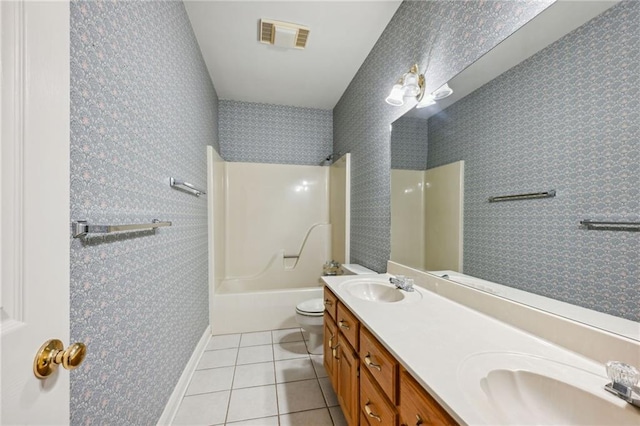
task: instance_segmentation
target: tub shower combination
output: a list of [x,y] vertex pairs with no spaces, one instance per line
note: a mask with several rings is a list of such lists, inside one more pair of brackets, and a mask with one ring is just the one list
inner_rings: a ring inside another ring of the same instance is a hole
[[[211,149],[209,155],[209,223],[210,283],[210,313],[213,334],[235,333],[293,327],[297,327],[295,306],[306,300],[323,297],[320,279],[323,264],[335,256],[333,246],[340,245],[344,254],[347,204],[342,199],[348,191],[330,191],[339,179],[338,186],[348,187],[345,170],[348,170],[348,156],[342,158],[330,167],[225,162]],[[335,236],[336,228],[342,235]]]

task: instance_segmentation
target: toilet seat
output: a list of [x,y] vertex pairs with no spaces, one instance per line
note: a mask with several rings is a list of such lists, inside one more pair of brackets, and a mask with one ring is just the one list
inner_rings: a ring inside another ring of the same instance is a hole
[[315,298],[317,299],[312,299],[299,303],[296,307],[296,312],[301,315],[314,317],[318,317],[323,315],[324,311],[324,300],[321,298]]

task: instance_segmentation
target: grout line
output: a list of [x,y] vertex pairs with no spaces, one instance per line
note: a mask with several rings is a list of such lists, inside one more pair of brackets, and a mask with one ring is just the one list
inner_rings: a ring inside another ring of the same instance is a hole
[[[280,426],[281,422],[280,421],[280,416],[279,399],[277,381],[277,374],[275,356],[275,342],[272,346],[273,361],[274,383],[276,399],[276,408],[278,424]],[[273,333],[272,335],[272,341],[273,339]]]
[[236,358],[233,367],[234,368],[233,375],[230,392],[225,415],[225,419],[224,423],[227,424],[230,406],[233,394],[233,384],[235,379],[235,375],[237,366],[237,362],[239,354],[239,348],[238,346],[236,353]]

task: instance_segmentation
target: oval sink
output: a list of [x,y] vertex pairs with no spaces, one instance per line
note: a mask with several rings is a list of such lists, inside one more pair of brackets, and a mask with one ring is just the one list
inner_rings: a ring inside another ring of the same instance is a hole
[[353,279],[343,282],[341,285],[349,295],[362,300],[380,303],[389,303],[408,302],[421,299],[422,295],[417,289],[412,292],[408,292],[398,289],[393,285],[389,283],[387,278],[361,278],[357,279]]
[[400,301],[404,299],[404,294],[393,286],[388,285],[376,282],[362,282],[364,283],[353,284],[347,288],[347,292],[353,296],[364,300],[388,303]]
[[469,402],[485,413],[491,412],[494,418],[489,421],[502,424],[543,425],[595,425],[614,424],[619,425],[640,424],[640,412],[630,405],[605,391],[603,387],[608,381],[604,376],[560,362],[531,355],[511,353],[483,353],[468,358],[458,371],[458,380]]

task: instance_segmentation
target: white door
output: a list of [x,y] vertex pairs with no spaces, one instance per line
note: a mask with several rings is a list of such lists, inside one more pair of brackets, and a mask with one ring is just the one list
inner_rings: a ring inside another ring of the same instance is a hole
[[69,372],[61,368],[45,380],[36,379],[33,370],[34,355],[46,340],[57,338],[69,345],[69,130],[70,99],[69,2],[0,1],[1,105],[0,197],[1,277],[1,372],[0,421],[3,425],[24,424],[68,424],[69,417]]

